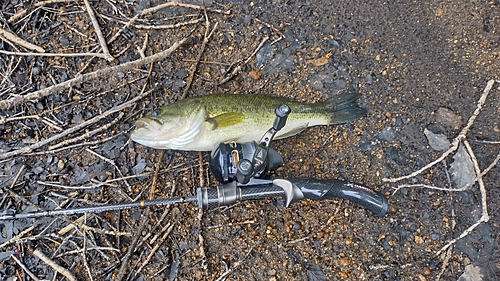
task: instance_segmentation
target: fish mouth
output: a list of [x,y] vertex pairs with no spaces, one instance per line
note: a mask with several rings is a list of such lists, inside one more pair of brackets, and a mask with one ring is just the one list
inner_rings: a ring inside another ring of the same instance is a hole
[[159,119],[153,118],[150,118],[146,119],[141,119],[137,120],[134,124],[137,129],[141,128],[149,130],[159,130],[163,125],[163,121]]

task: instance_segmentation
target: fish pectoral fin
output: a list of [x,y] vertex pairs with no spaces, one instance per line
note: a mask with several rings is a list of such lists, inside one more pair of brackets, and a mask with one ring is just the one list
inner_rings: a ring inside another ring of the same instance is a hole
[[308,127],[309,123],[305,123],[304,125],[300,126],[282,134],[279,134],[278,132],[278,136],[275,137],[275,139],[281,139],[293,136],[297,134],[298,134],[303,131]]
[[244,114],[235,112],[230,112],[215,116],[207,119],[207,123],[208,122],[213,125],[213,129],[222,128],[238,124],[244,122],[245,118]]

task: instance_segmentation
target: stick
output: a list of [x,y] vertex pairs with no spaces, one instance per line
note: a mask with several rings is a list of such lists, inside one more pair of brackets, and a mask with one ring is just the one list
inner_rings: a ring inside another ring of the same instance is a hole
[[250,254],[253,249],[260,243],[258,242],[253,245],[252,245],[247,253],[242,259],[238,261],[229,269],[225,272],[217,279],[215,280],[218,281],[225,280],[226,276],[233,272],[237,267],[241,265],[244,261]]
[[0,249],[1,249],[10,244],[19,242],[23,236],[32,231],[35,227],[35,225],[33,225],[29,227],[21,232],[17,235],[12,238],[8,241],[7,241],[0,245]]
[[22,46],[30,50],[33,50],[42,53],[46,52],[45,51],[44,49],[36,45],[26,41],[14,34],[0,27],[0,37],[4,38],[9,42]]
[[[200,249],[200,253],[202,264],[202,266],[205,272],[205,275],[208,276],[208,267],[207,260],[205,252],[204,243],[204,239],[202,229],[202,220],[204,212],[203,213],[203,208],[198,208],[197,220],[197,224],[199,224],[198,240],[199,240]],[[205,186],[204,176],[203,161],[203,156],[202,152],[199,152],[199,167],[200,165],[199,172],[200,186]]]
[[[108,163],[114,167],[117,172],[120,176],[120,177],[124,177],[124,175],[123,174],[114,161],[107,158],[95,152],[88,148],[85,149],[85,150],[90,153]],[[129,192],[133,191],[132,190],[130,184],[125,180],[123,180]]]
[[90,17],[95,31],[99,41],[104,54],[109,62],[113,62],[114,61],[114,57],[110,54],[109,50],[108,50],[106,41],[103,35],[98,22],[96,18],[95,19],[95,14],[88,0],[84,0],[86,8],[87,11]]
[[[224,84],[230,80],[240,72],[243,66],[247,64],[250,60],[262,47],[267,40],[269,40],[269,36],[265,36],[264,38],[251,55],[246,58],[243,64],[238,65],[231,73],[229,76],[222,80],[219,84],[220,85]],[[237,63],[241,62],[241,60],[239,60]]]
[[44,140],[35,143],[29,146],[21,148],[17,150],[6,153],[0,155],[0,160],[5,159],[16,156],[22,154],[30,153],[34,150],[56,140],[73,133],[89,125],[97,122],[116,112],[123,110],[123,109],[132,105],[137,101],[154,91],[154,89],[139,95],[131,100],[120,105],[107,111],[102,114],[88,120],[76,126],[72,127],[61,133]]
[[11,256],[25,272],[27,272],[30,277],[34,280],[36,281],[40,281],[41,280],[37,278],[37,276],[32,273],[14,254]]
[[[126,24],[109,40],[109,44],[110,43],[116,40],[123,31],[134,23],[139,17],[153,13],[154,13],[164,8],[171,6],[178,6],[187,8],[198,9],[203,9],[204,7],[191,4],[180,3],[178,2],[172,1],[153,7],[142,10],[139,14],[136,15],[127,22],[119,21]],[[200,18],[183,23],[181,23],[170,25],[162,25],[161,28],[174,28],[190,24],[198,23],[204,19]],[[224,11],[217,9],[208,8],[207,10],[228,15],[230,14],[230,11]],[[151,26],[139,25],[133,25],[137,28],[155,28]],[[106,18],[110,17],[103,16],[102,16]]]
[[204,37],[201,48],[200,49],[197,56],[196,61],[190,74],[187,80],[186,86],[183,93],[182,98],[183,99],[186,97],[189,90],[193,81],[194,76],[197,69],[203,53],[209,40],[215,31],[218,25],[218,22],[215,23],[214,27],[210,33],[209,34],[210,23],[207,16],[206,9],[204,10],[205,16],[206,25]]
[[206,8],[203,6],[196,5],[192,4],[181,3],[176,1],[171,1],[173,2],[168,2],[151,8],[145,9],[140,13],[143,15],[148,14],[170,6],[176,6],[194,9],[200,9],[198,10],[206,9],[206,10],[224,14],[228,15],[232,12],[228,11],[223,11],[218,9],[210,8]]
[[94,130],[86,132],[85,134],[79,136],[72,139],[68,139],[55,145],[49,146],[48,150],[54,150],[67,145],[83,140],[102,131],[106,130],[110,127],[112,126],[123,117],[124,113],[120,112],[119,116],[110,122]]
[[77,281],[77,278],[67,269],[63,267],[56,263],[44,254],[40,251],[40,250],[36,249],[33,253],[34,255],[61,274],[67,278],[71,281]]
[[117,281],[121,281],[123,279],[125,272],[125,268],[126,268],[128,264],[128,260],[131,258],[132,254],[135,250],[137,244],[144,228],[149,221],[149,219],[150,209],[148,208],[144,211],[143,216],[143,218],[137,230],[137,233],[128,249],[128,250],[126,254],[122,260],[122,262],[118,275],[115,280]]
[[15,52],[0,50],[1,55],[2,54],[12,55],[23,56],[31,56],[52,57],[70,57],[87,56],[104,58],[108,58],[109,57],[104,54],[98,53],[68,53],[70,54],[62,53],[41,53],[21,52]]
[[[155,255],[158,250],[163,244],[167,238],[170,234],[174,227],[177,223],[177,221],[173,223],[167,223],[163,229],[161,231],[165,233],[162,236],[155,245],[150,251],[149,255],[146,258],[142,263],[135,273],[135,278],[150,261],[153,256]],[[152,243],[154,243],[153,240]]]
[[97,71],[85,74],[47,88],[24,95],[17,95],[9,99],[0,101],[0,110],[5,109],[30,101],[42,98],[63,91],[64,89],[76,86],[88,81],[96,79],[101,79],[113,73],[136,68],[143,65],[152,63],[163,59],[169,56],[181,46],[189,42],[191,38],[185,38],[173,44],[169,49],[148,57],[129,62],[116,66],[98,70]]
[[467,134],[470,128],[481,111],[487,97],[495,82],[495,80],[489,80],[484,90],[482,95],[478,101],[476,109],[466,125],[461,131],[459,135],[452,141],[452,146],[437,159],[420,169],[408,175],[395,178],[383,178],[382,180],[386,182],[391,182],[393,183],[405,179],[411,178],[416,176],[440,162],[457,149],[461,140],[466,138],[466,134]]

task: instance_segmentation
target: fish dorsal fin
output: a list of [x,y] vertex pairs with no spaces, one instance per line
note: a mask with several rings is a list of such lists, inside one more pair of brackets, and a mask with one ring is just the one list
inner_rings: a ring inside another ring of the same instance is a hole
[[278,135],[273,139],[281,139],[293,136],[297,134],[298,134],[303,131],[308,127],[309,123],[304,123],[306,124],[299,126],[301,127],[296,128],[282,134],[278,133]]
[[208,122],[213,125],[213,129],[228,127],[242,123],[245,119],[245,117],[243,113],[233,112],[229,112],[227,113],[221,114],[207,119],[207,123]]

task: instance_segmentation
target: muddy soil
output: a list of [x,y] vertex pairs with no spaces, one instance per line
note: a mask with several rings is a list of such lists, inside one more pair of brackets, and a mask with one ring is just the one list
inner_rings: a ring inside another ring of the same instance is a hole
[[[193,7],[175,5],[143,15],[123,30],[125,23],[148,8],[158,6],[162,1],[89,1],[114,61],[83,55],[54,57],[11,53],[37,53],[0,34],[0,102],[39,91],[94,71],[106,69],[158,53],[187,37],[191,40],[161,61],[96,77],[61,88],[42,97],[0,107],[0,210],[13,210],[18,213],[129,202],[142,199],[192,196],[198,187],[218,185],[208,169],[209,152],[200,153],[148,148],[128,140],[135,120],[161,106],[180,100],[189,84],[187,97],[220,93],[274,94],[312,103],[348,91],[361,93],[358,103],[369,111],[367,116],[348,124],[310,128],[298,135],[274,142],[273,147],[283,156],[285,164],[272,173],[272,178],[335,178],[362,183],[383,193],[389,198],[389,213],[379,218],[350,200],[302,201],[285,208],[281,198],[245,202],[200,213],[195,204],[179,204],[167,207],[17,220],[0,224],[0,280],[33,280],[30,274],[45,280],[69,280],[33,252],[37,249],[81,280],[323,280],[500,280],[499,220],[500,166],[496,165],[483,177],[489,218],[443,253],[437,252],[481,218],[481,194],[478,183],[458,193],[412,186],[394,189],[403,184],[424,184],[444,188],[457,188],[458,182],[475,178],[474,171],[454,153],[424,172],[393,184],[382,180],[412,173],[438,158],[443,152],[430,143],[427,130],[450,142],[459,135],[474,111],[488,81],[499,77],[500,7],[499,1],[310,1],[205,1],[206,10],[198,8],[203,4],[192,0]],[[47,2],[7,0],[0,3],[0,27],[55,54],[103,53],[84,1]],[[466,137],[482,170],[486,169],[500,152],[500,86],[496,82]],[[134,98],[144,91],[149,93],[131,105],[95,122],[84,123]],[[206,28],[205,11],[212,29],[218,25],[202,50]],[[33,146],[65,132],[69,133],[43,145]],[[202,51],[191,85],[188,80]],[[80,130],[68,132],[81,124]]]

